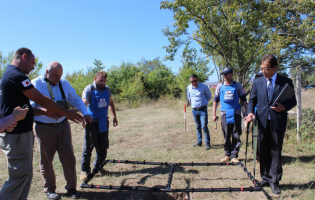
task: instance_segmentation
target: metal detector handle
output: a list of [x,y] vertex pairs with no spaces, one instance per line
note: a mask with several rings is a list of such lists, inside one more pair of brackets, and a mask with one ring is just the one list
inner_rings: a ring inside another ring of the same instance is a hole
[[257,151],[258,134],[258,121],[256,119],[252,119],[253,121],[253,155],[254,163],[254,167],[253,171],[254,177],[255,178],[256,161]]
[[220,117],[216,116],[215,125],[215,129],[217,129],[217,121],[219,118]]
[[245,149],[245,168],[246,166],[247,161],[247,157],[248,143],[248,138],[250,127],[250,123],[252,122],[248,122],[247,124],[246,131],[246,142],[245,146],[246,144]]

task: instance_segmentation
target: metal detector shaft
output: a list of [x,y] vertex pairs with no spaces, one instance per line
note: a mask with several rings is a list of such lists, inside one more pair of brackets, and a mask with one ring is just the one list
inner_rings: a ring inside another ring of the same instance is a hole
[[257,120],[253,119],[253,155],[254,163],[254,167],[253,171],[254,177],[255,178],[256,161],[257,149],[258,133],[258,124]]
[[245,146],[246,144],[245,149],[245,166],[246,168],[247,158],[248,144],[248,139],[250,126],[250,122],[247,123],[246,132],[246,142]]
[[217,121],[219,118],[220,117],[216,116],[215,125],[215,129],[217,129]]

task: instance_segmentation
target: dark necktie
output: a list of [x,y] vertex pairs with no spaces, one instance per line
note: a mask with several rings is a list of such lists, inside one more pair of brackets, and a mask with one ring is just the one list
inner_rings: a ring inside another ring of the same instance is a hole
[[270,77],[268,85],[268,95],[269,103],[271,101],[273,93],[273,89],[272,80]]

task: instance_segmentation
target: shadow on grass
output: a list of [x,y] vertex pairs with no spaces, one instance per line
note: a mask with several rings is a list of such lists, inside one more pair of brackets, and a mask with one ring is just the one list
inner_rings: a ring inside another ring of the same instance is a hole
[[[142,178],[138,181],[138,184],[145,184],[145,183],[147,179],[156,175],[162,175],[169,174],[170,172],[170,167],[163,167],[159,166],[157,167],[151,167],[143,169],[130,171],[114,172],[107,172],[106,175],[113,176],[113,177],[118,176],[134,174],[148,174]],[[197,174],[200,172],[197,170],[185,170],[185,168],[176,166],[174,174],[175,173],[180,173],[193,174]],[[99,174],[94,177],[102,177]]]
[[315,155],[312,155],[308,156],[302,156],[296,157],[286,156],[282,156],[282,159],[283,165],[288,164],[289,164],[298,160],[302,162],[303,163],[307,163],[314,162],[315,160]]
[[301,190],[311,189],[315,189],[315,181],[310,181],[310,182],[303,184],[281,184],[280,187],[281,189],[294,190],[296,188],[300,189]]
[[224,145],[225,144],[211,144],[211,149],[223,149]]
[[[183,199],[187,199],[186,195],[182,193],[174,194],[174,196],[172,196],[168,193],[160,192],[156,192],[136,191],[112,191],[97,189],[99,190],[89,191],[79,191],[80,197],[79,199],[94,200],[112,199],[113,200],[128,199],[132,199],[153,200],[161,200],[159,199],[168,200]],[[67,194],[61,194],[63,198],[64,197],[68,197]]]

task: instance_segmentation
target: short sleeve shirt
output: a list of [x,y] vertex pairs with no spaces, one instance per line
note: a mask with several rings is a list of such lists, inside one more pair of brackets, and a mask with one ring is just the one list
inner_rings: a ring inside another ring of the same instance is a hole
[[[242,101],[246,101],[246,92],[242,86],[239,82],[232,81],[229,85],[231,85],[236,84],[236,88],[238,92],[239,97]],[[217,86],[215,93],[214,102],[219,102],[220,100],[220,88],[222,87],[222,83],[219,83]],[[235,114],[241,114],[241,109],[237,110],[235,110]],[[226,113],[225,112],[225,111],[221,111],[221,115]],[[225,83],[224,81],[224,85],[228,85]]]
[[[94,86],[95,90],[99,91],[103,91],[96,87],[95,81],[93,84],[86,86],[82,94],[82,99],[87,99],[89,104],[90,104],[91,100],[91,96],[92,96],[91,94],[92,90],[92,86]],[[109,97],[113,96],[111,95],[111,91],[109,87],[109,86],[106,85],[105,88],[108,92],[109,93]]]
[[34,116],[33,112],[32,107],[29,100],[22,92],[26,90],[30,89],[34,87],[28,77],[24,74],[22,72],[19,68],[13,65],[8,65],[1,79],[0,86],[0,102],[1,116],[0,114],[1,119],[11,114],[15,108],[19,106],[22,107],[27,103],[29,110],[26,115],[26,117],[22,120],[17,122],[17,125],[10,134],[14,134],[28,132],[33,129],[33,120]]

